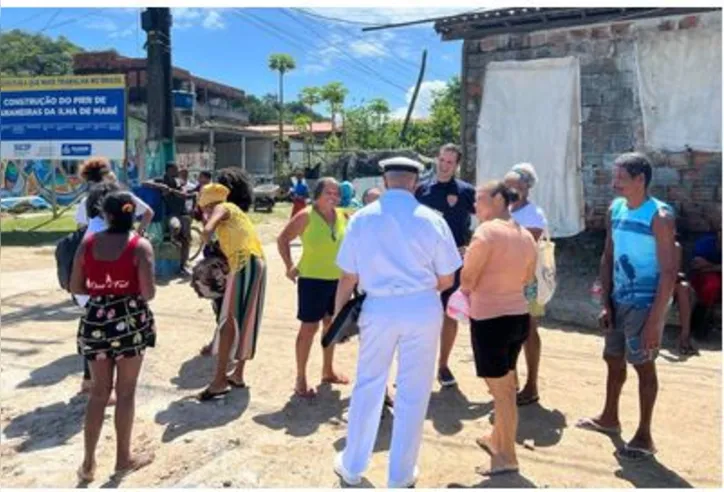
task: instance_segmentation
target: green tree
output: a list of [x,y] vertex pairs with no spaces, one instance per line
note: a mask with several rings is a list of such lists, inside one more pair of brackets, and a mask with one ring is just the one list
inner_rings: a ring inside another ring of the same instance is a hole
[[368,107],[377,117],[379,125],[382,125],[390,112],[390,108],[388,103],[385,99],[377,98],[372,100],[368,103]]
[[0,34],[0,76],[41,76],[68,75],[73,73],[73,55],[82,52],[82,48],[72,43],[65,37],[61,36],[56,39],[40,34],[32,34],[17,29]]
[[[284,108],[284,102],[283,83],[284,75],[288,72],[296,68],[296,64],[291,55],[282,53],[269,55],[268,65],[270,69],[279,73],[279,134],[278,139],[280,147],[283,140]],[[283,160],[283,152],[277,152],[277,159],[278,171],[281,172]]]
[[328,103],[330,113],[332,122],[332,129],[333,133],[336,133],[336,116],[340,114],[344,120],[344,103],[349,91],[341,82],[331,82],[321,88],[321,94],[322,100]]
[[299,100],[308,107],[310,113],[314,113],[314,106],[322,102],[321,90],[317,87],[304,87],[301,91],[299,95]]
[[440,146],[449,142],[458,143],[461,139],[461,117],[460,113],[461,99],[461,87],[460,78],[456,76],[449,81],[444,89],[437,91],[434,95],[428,122],[430,126],[430,132],[433,137],[435,144]]

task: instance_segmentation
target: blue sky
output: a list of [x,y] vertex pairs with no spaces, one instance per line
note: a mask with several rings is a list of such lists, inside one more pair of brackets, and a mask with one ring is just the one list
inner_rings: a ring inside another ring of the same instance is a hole
[[[174,8],[173,49],[173,64],[199,76],[225,83],[257,95],[277,92],[277,76],[267,68],[268,55],[280,52],[292,54],[297,63],[297,69],[285,77],[285,100],[295,99],[302,87],[341,81],[349,88],[348,105],[380,97],[387,99],[394,112],[403,113],[417,77],[422,49],[428,49],[427,72],[416,110],[418,117],[425,114],[431,92],[460,71],[460,42],[442,42],[435,33],[431,23],[420,26],[362,33],[363,25],[324,20],[314,14],[360,23],[375,24],[404,21],[458,13],[467,9],[458,8],[407,8],[393,9],[327,8],[296,10],[281,8],[208,9]],[[144,57],[145,34],[140,27],[139,8],[3,8],[0,20],[3,30],[18,28],[51,36],[63,35],[88,50],[115,49],[125,56]]]

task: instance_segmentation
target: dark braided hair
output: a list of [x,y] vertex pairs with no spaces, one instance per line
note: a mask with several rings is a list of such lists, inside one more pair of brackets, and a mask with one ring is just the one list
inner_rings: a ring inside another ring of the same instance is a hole
[[106,182],[108,183],[91,183],[87,200],[86,201],[86,209],[88,218],[91,219],[100,216],[102,213],[103,202],[107,195],[114,192],[122,191],[122,188],[116,183]]
[[217,182],[229,188],[230,192],[226,201],[236,204],[243,212],[248,212],[253,202],[253,183],[252,179],[243,169],[234,167],[235,168],[224,168],[217,173]]

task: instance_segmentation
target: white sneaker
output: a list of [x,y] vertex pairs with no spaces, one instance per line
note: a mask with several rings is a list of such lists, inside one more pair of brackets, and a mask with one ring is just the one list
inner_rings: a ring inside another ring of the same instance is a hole
[[336,454],[334,462],[334,471],[342,480],[345,484],[355,486],[360,484],[362,480],[360,476],[354,476],[349,473],[344,467],[342,458],[343,454],[342,452]]
[[399,484],[388,483],[388,488],[395,489],[414,488],[418,479],[419,475],[419,469],[416,465],[413,472],[413,477],[405,483]]

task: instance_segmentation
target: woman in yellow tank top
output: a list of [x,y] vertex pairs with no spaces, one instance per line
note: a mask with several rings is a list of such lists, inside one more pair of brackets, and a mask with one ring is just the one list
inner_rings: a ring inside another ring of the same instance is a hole
[[[221,184],[209,184],[202,189],[199,198],[199,205],[208,218],[204,228],[204,240],[208,241],[215,232],[221,250],[230,265],[212,349],[218,354],[216,372],[211,384],[198,396],[200,400],[205,401],[228,393],[231,387],[244,388],[244,363],[254,357],[258,331],[262,316],[266,278],[266,266],[261,242],[248,215],[235,204],[226,200],[232,190]],[[238,361],[233,374],[227,375],[226,371],[229,360],[234,358]],[[242,181],[237,186],[249,186],[248,181]]]
[[[337,283],[342,273],[336,264],[336,257],[344,235],[347,221],[344,212],[338,208],[340,197],[339,183],[332,178],[323,178],[318,181],[313,194],[313,204],[295,215],[282,232],[277,241],[280,254],[285,264],[288,278],[297,284],[298,306],[297,317],[301,324],[296,343],[297,380],[295,386],[295,392],[298,396],[307,397],[315,396],[314,390],[308,386],[306,376],[306,367],[313,341],[321,320],[325,333],[329,328],[334,309]],[[333,346],[324,350],[323,358],[322,383],[348,384],[348,379],[333,370]],[[297,266],[292,261],[290,244],[297,237],[301,237],[302,245],[302,256]]]

